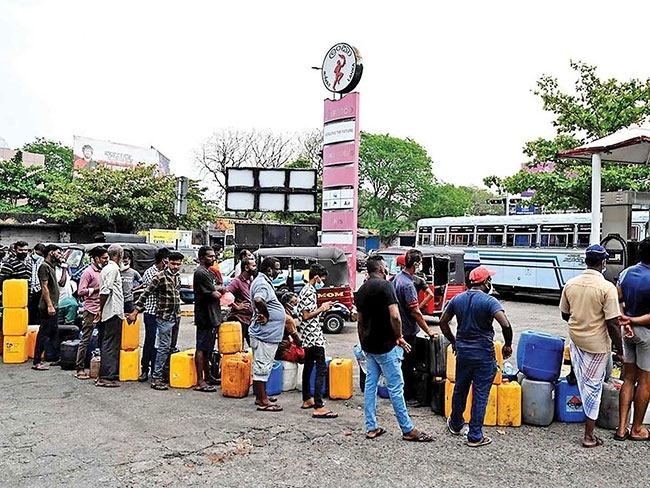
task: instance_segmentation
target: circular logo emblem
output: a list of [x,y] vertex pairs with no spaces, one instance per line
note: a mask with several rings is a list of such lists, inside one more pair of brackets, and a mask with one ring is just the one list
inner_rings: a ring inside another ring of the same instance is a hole
[[352,46],[346,43],[338,43],[331,48],[326,55],[323,61],[322,68],[322,79],[326,89],[332,92],[341,94],[350,92],[357,86],[362,74],[362,59],[358,50]]

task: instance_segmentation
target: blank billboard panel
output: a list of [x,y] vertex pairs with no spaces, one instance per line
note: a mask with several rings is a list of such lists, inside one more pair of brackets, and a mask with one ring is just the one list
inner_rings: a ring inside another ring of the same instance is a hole
[[288,211],[293,212],[316,212],[316,195],[310,194],[289,194],[288,197]]
[[235,192],[237,193],[227,193],[226,209],[235,211],[242,210],[251,210],[255,209],[255,194],[253,193]]
[[268,188],[285,187],[286,170],[260,170],[258,175],[260,188]]
[[281,193],[259,193],[259,203],[258,207],[260,211],[285,211],[285,194]]
[[229,168],[227,172],[227,186],[238,187],[254,187],[255,181],[253,169],[245,169]]

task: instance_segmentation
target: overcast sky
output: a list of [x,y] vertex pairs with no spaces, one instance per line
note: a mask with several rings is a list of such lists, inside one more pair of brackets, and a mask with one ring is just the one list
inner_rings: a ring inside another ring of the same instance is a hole
[[527,140],[553,136],[552,117],[542,111],[541,101],[530,92],[542,74],[556,75],[567,91],[576,79],[569,67],[570,58],[597,65],[600,78],[650,78],[650,62],[647,55],[647,22],[650,17],[650,1],[467,1],[463,2],[361,1],[333,2],[250,0],[246,2],[115,0],[111,2],[0,0],[0,133],[14,149],[40,135],[71,145],[73,134],[146,147],[153,145],[170,158],[175,174],[193,176],[192,152],[211,132],[226,128],[269,130],[288,133],[322,127],[323,99],[327,97],[318,72],[309,68],[320,65],[328,48],[344,41],[360,49],[365,70],[357,91],[361,92],[361,130],[413,138],[428,150],[436,177],[452,184],[482,184],[482,178],[491,174],[503,176],[515,173],[525,159],[520,149]]

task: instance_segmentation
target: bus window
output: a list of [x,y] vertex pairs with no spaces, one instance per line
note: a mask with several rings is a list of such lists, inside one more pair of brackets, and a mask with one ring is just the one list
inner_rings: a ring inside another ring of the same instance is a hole
[[445,244],[445,235],[443,234],[436,234],[434,237],[434,241],[433,245],[436,246],[444,246]]
[[541,239],[541,247],[555,247],[564,248],[573,246],[573,235],[565,234],[542,234]]
[[477,237],[477,242],[479,246],[503,246],[503,234],[479,234]]
[[421,245],[430,245],[431,239],[431,238],[430,234],[420,234],[418,244]]
[[449,243],[453,246],[469,246],[471,241],[470,239],[470,235],[468,234],[451,234],[449,239],[450,239]]
[[590,234],[578,234],[578,238],[577,247],[581,248],[585,248],[589,246],[590,240]]
[[507,247],[534,247],[535,245],[536,236],[529,234],[518,234],[514,235],[509,233],[507,236]]

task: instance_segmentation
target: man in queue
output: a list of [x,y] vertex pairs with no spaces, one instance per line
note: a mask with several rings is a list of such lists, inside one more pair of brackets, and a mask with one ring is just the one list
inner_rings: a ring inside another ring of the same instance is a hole
[[156,309],[157,338],[158,348],[156,355],[154,370],[151,375],[152,379],[151,388],[157,390],[168,390],[168,386],[163,379],[163,371],[173,346],[173,330],[180,321],[180,270],[183,259],[183,254],[177,251],[169,252],[167,267],[155,276],[135,304],[135,310],[127,316],[127,320],[131,323],[135,321],[139,312],[145,310],[145,301],[154,294],[157,302]]

